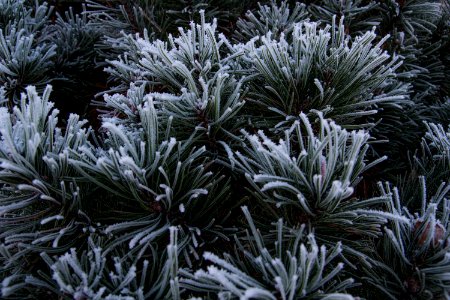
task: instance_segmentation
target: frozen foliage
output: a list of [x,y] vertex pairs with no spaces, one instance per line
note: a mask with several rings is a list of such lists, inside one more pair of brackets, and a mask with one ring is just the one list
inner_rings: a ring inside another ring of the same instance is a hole
[[201,24],[191,24],[189,31],[181,29],[179,37],[169,36],[168,43],[161,41],[152,42],[146,38],[139,38],[133,41],[138,52],[129,56],[137,58],[131,63],[127,63],[126,58],[112,62],[113,67],[107,70],[115,77],[122,78],[126,77],[126,81],[133,81],[133,77],[139,77],[138,82],[145,81],[150,83],[150,89],[159,91],[152,94],[163,115],[171,116],[176,135],[186,138],[185,134],[194,131],[198,131],[202,134],[206,134],[206,139],[213,143],[218,138],[230,133],[235,133],[242,123],[237,120],[236,115],[245,103],[244,99],[245,91],[243,87],[244,76],[234,75],[235,71],[231,69],[236,63],[236,57],[243,55],[243,51],[232,47],[224,36],[217,33],[217,26],[215,22],[211,24],[205,23],[203,12]]
[[18,30],[12,29],[8,32],[4,32],[0,29],[0,67],[1,71],[0,76],[0,82],[5,88],[10,98],[17,102],[22,89],[29,84],[33,84],[41,88],[48,82],[48,71],[53,65],[51,59],[56,55],[54,45],[43,44],[38,46],[34,46],[35,40],[34,35],[30,35],[24,30]]
[[0,0],[0,20],[1,28],[5,28],[6,30],[16,28],[21,28],[25,29],[27,33],[35,33],[40,31],[45,26],[48,17],[52,10],[46,3],[41,4],[37,1],[15,0]]
[[425,123],[427,128],[427,132],[425,135],[424,144],[427,144],[429,148],[429,152],[434,154],[433,159],[443,164],[447,164],[447,169],[450,169],[450,164],[449,166],[450,160],[450,128],[445,131],[441,124]]
[[[402,193],[403,203],[408,203],[409,207],[419,208],[422,200],[421,195],[417,193],[417,186],[423,183],[419,179],[418,175],[423,176],[426,183],[428,194],[434,194],[440,189],[443,182],[448,182],[450,167],[450,140],[449,129],[445,130],[441,124],[428,123],[424,123],[427,130],[422,140],[420,149],[413,154],[410,160],[411,170],[411,174],[404,176]],[[450,194],[446,194],[443,196],[448,197]]]
[[401,206],[401,200],[397,188],[391,189],[388,185],[384,186],[380,185],[383,194],[393,198],[394,205],[391,209],[399,215],[403,215],[410,220],[406,223],[401,223],[394,221],[385,228],[386,233],[378,245],[380,249],[374,259],[374,268],[367,269],[368,283],[375,285],[383,294],[391,299],[405,298],[410,299],[444,299],[449,297],[450,283],[450,231],[450,224],[449,220],[450,210],[450,202],[446,197],[450,189],[450,185],[443,183],[435,195],[429,198],[425,186],[424,180],[421,180],[420,192],[422,196],[421,207],[417,213],[409,212],[407,208]]
[[[271,126],[296,116],[301,112],[320,110],[346,125],[353,125],[358,118],[376,114],[380,106],[398,109],[408,104],[408,87],[396,81],[395,69],[401,64],[396,57],[392,57],[381,49],[384,39],[375,44],[376,35],[374,30],[352,40],[345,35],[343,24],[330,26],[320,29],[318,23],[304,22],[293,24],[290,43],[283,37],[274,40],[270,35],[261,37],[261,46],[253,40],[245,44],[232,44],[222,35],[218,35],[216,23],[206,24],[203,17],[201,25],[191,24],[191,30],[181,30],[178,38],[169,37],[167,42],[129,37],[133,45],[126,54],[118,60],[110,62],[112,66],[106,70],[122,84],[116,88],[123,91],[125,83],[146,81],[159,92],[154,94],[155,100],[159,101],[167,114],[174,116],[174,127],[180,121],[182,126],[203,127],[211,138],[211,130],[216,131],[223,129],[233,134],[240,120],[234,117],[244,104],[245,114],[254,115],[254,123],[262,122]],[[243,99],[248,92],[250,103],[245,106]],[[227,123],[228,128],[220,128]],[[261,122],[260,113],[264,116]]]
[[[176,33],[179,27],[187,27],[193,20],[200,21],[198,12],[201,10],[206,10],[206,18],[210,21],[217,17],[221,22],[221,29],[227,29],[230,21],[235,20],[247,4],[248,0],[154,0],[140,0],[136,1],[126,0],[118,2],[116,6],[110,5],[102,1],[95,1],[87,0],[89,17],[93,21],[93,25],[99,28],[104,35],[103,41],[98,49],[102,56],[113,59],[127,49],[127,41],[123,37],[122,33],[131,34],[147,32],[148,35],[152,40],[157,38],[164,39],[170,34]],[[111,46],[118,50],[111,49]]]
[[5,106],[7,104],[8,100],[6,97],[5,93],[5,89],[2,87],[0,87],[0,106]]
[[[76,101],[81,102],[80,98],[85,97],[78,87],[83,84],[83,90],[93,89],[88,82],[88,78],[93,75],[79,74],[93,71],[97,67],[95,61],[97,53],[94,46],[101,36],[98,29],[90,25],[86,15],[81,16],[68,11],[63,18],[59,13],[54,14],[53,8],[43,1],[19,1],[1,0],[0,5],[0,55],[0,86],[4,87],[11,106],[19,101],[21,92],[24,92],[27,85],[34,85],[40,93],[49,82],[53,85],[56,94],[66,93],[73,96],[64,97],[70,103],[72,97]],[[70,114],[63,111],[64,116]]]
[[88,20],[86,14],[79,15],[74,13],[73,10],[69,10],[63,15],[57,14],[57,18],[54,24],[46,27],[42,39],[46,42],[56,45],[55,67],[60,76],[67,76],[77,72],[85,72],[89,70],[94,63],[95,53],[95,44],[100,40],[100,32]]
[[[124,233],[119,240],[123,241],[127,240],[129,248],[143,245],[159,237],[172,225],[184,224],[187,234],[192,234],[192,246],[197,247],[199,243],[200,229],[213,227],[214,218],[219,212],[217,203],[224,203],[228,196],[228,188],[218,186],[225,183],[224,177],[215,174],[206,167],[205,147],[198,148],[192,147],[192,140],[178,141],[169,135],[170,127],[162,129],[151,95],[143,95],[142,89],[133,86],[127,95],[135,103],[126,102],[118,103],[118,101],[128,99],[118,95],[106,97],[107,106],[115,106],[126,114],[130,104],[135,109],[134,122],[122,123],[119,118],[104,117],[102,127],[106,133],[103,149],[87,146],[80,147],[70,160],[70,164],[85,178],[97,186],[117,197],[111,198],[111,205],[122,211],[124,222],[111,225],[105,229],[105,233],[112,234]],[[107,205],[106,202],[98,205]]]
[[377,109],[380,104],[398,106],[403,106],[407,97],[403,89],[399,88],[393,90],[389,87],[396,76],[395,71],[401,64],[396,57],[392,57],[380,48],[387,38],[376,41],[377,37],[374,31],[368,32],[351,40],[345,34],[345,29],[341,18],[340,25],[334,24],[333,18],[333,24],[322,29],[318,23],[305,22],[296,24],[293,30],[291,42],[282,37],[278,40],[270,37],[261,37],[262,45],[258,47],[251,44],[247,46],[248,50],[247,56],[252,65],[251,70],[255,74],[255,78],[251,84],[250,96],[254,102],[279,115],[277,119],[281,121],[284,117],[297,115],[301,112],[308,112],[313,109],[323,111],[327,116],[347,125],[354,123],[360,117],[377,113]]
[[[132,256],[121,253],[110,253],[94,242],[92,238],[88,238],[88,250],[79,255],[74,247],[68,253],[52,259],[47,253],[41,253],[42,257],[50,267],[52,272],[52,279],[48,278],[44,280],[36,278],[27,278],[27,282],[36,286],[44,286],[54,291],[62,297],[74,299],[106,299],[110,300],[117,299],[137,299],[141,300],[148,299],[179,299],[179,291],[177,273],[178,264],[177,259],[178,252],[177,231],[176,227],[170,227],[170,239],[163,257],[152,257],[153,261],[147,259],[139,260],[137,256]],[[162,258],[161,262],[156,261]]]
[[[193,290],[209,292],[209,293],[218,292],[218,299],[297,299],[302,298],[346,300],[355,299],[351,296],[342,292],[353,286],[353,278],[340,279],[338,275],[344,267],[344,263],[336,263],[337,258],[342,251],[340,243],[328,249],[324,246],[319,246],[312,233],[305,238],[304,227],[291,231],[287,237],[281,218],[276,225],[276,232],[277,238],[268,249],[260,232],[256,228],[246,206],[242,208],[250,227],[249,238],[251,235],[250,250],[246,249],[245,245],[238,243],[236,255],[225,254],[223,259],[212,253],[207,252],[203,255],[208,264],[207,270],[199,270],[192,274],[182,270],[181,275],[180,285]],[[302,243],[303,239],[308,242]]]
[[381,18],[377,13],[380,3],[379,1],[363,1],[359,0],[355,1],[342,0],[344,1],[326,0],[319,1],[314,1],[308,8],[308,10],[313,17],[313,18],[322,22],[329,23],[335,15],[340,19],[342,18],[347,33],[360,34],[370,30],[374,26],[380,25]]
[[0,85],[4,87],[8,98],[16,103],[20,98],[20,93],[23,92],[25,87],[30,84],[35,85],[43,89],[49,80],[48,72],[52,65],[51,59],[55,54],[55,46],[38,42],[40,32],[47,22],[51,9],[45,4],[39,5],[37,1],[34,6],[29,5],[24,1],[1,0],[0,3],[0,22],[1,26],[0,35]]
[[450,299],[450,173],[449,30],[450,10],[447,2],[437,0],[361,1],[331,0],[291,1],[205,0],[71,1],[75,8],[69,8],[66,1],[53,1],[55,8],[41,1],[0,1],[0,298],[5,299],[422,299]]
[[[358,183],[362,173],[384,159],[383,158],[366,165],[365,158],[368,147],[367,142],[369,135],[361,130],[348,132],[332,122],[325,121],[319,113],[318,127],[314,128],[306,116],[303,113],[289,130],[284,131],[284,137],[277,143],[266,137],[263,132],[253,135],[243,132],[248,144],[242,152],[238,151],[234,153],[226,145],[231,167],[244,173],[251,186],[254,197],[266,202],[275,204],[279,215],[283,216],[293,226],[311,223],[317,235],[326,236],[328,240],[340,239],[355,236],[364,237],[381,235],[381,225],[392,218],[402,222],[403,218],[373,208],[389,201],[386,197],[380,197],[362,200],[354,199],[354,188]],[[337,239],[331,233],[338,228],[340,233]],[[349,241],[346,246],[351,247],[353,242]]]
[[292,9],[286,1],[282,1],[279,7],[276,2],[272,1],[269,6],[258,3],[259,8],[255,14],[250,10],[246,13],[245,18],[237,21],[237,25],[238,29],[235,33],[235,38],[240,41],[248,41],[256,37],[261,36],[270,35],[272,38],[277,39],[282,35],[289,36],[294,29],[296,23],[307,20],[308,16],[304,4],[297,1]]
[[53,109],[53,103],[48,101],[51,89],[47,87],[42,96],[38,96],[34,87],[27,87],[27,94],[22,94],[19,106],[14,106],[11,113],[5,107],[0,108],[0,183],[2,187],[0,213],[2,215],[0,236],[2,243],[0,250],[3,267],[10,270],[14,273],[20,272],[21,268],[29,268],[30,261],[23,258],[31,252],[49,248],[61,251],[70,245],[76,238],[80,237],[82,227],[87,226],[87,221],[83,213],[82,194],[79,187],[69,178],[74,175],[73,170],[69,165],[69,155],[70,151],[88,143],[89,130],[83,128],[85,121],[80,121],[78,115],[70,115],[65,130],[57,127],[58,117],[58,110]]

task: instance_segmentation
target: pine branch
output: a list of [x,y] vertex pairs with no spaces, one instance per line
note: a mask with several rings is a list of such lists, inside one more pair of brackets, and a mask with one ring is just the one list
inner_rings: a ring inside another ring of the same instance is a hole
[[0,234],[1,244],[1,274],[16,273],[31,268],[36,254],[47,249],[53,252],[64,251],[74,244],[78,239],[83,237],[83,227],[90,227],[90,221],[84,213],[83,194],[74,180],[75,172],[69,165],[69,150],[88,144],[89,130],[84,128],[86,121],[80,121],[78,115],[72,115],[67,121],[67,126],[64,131],[56,127],[58,112],[49,101],[51,87],[47,87],[41,98],[33,87],[27,87],[27,94],[22,94],[20,106],[15,106],[10,113],[5,107],[0,108],[0,136],[2,142],[0,148],[0,182],[2,189],[0,196],[1,229]]
[[[449,222],[450,203],[445,197],[448,193],[450,187],[447,183],[437,194],[430,198],[427,194],[424,179],[422,179],[420,188],[423,196],[421,200],[421,208],[416,214],[401,206],[401,199],[396,188],[392,189],[388,185],[380,187],[383,194],[393,198],[393,211],[408,218],[410,222],[400,223],[394,220],[385,229],[386,234],[379,244],[378,256],[374,258],[374,268],[367,269],[367,281],[391,299],[406,298],[416,299],[424,297],[429,298],[437,298],[446,297],[450,284],[448,277],[450,270],[449,251],[450,247]],[[384,274],[382,279],[379,274]]]
[[[291,299],[306,298],[329,299],[354,299],[350,294],[342,293],[355,284],[352,278],[338,279],[338,275],[343,268],[343,264],[334,262],[342,250],[339,244],[327,249],[325,246],[318,246],[313,234],[305,236],[302,229],[291,232],[295,237],[290,241],[283,235],[282,220],[277,223],[278,238],[275,242],[276,250],[274,251],[267,247],[260,233],[255,227],[247,207],[242,208],[249,225],[252,239],[247,246],[240,243],[235,256],[225,254],[223,259],[212,253],[205,253],[204,258],[208,263],[206,270],[197,270],[193,274],[184,269],[180,271],[181,276],[180,285],[188,290],[199,292],[217,293],[220,299]],[[252,251],[247,250],[249,247]]]

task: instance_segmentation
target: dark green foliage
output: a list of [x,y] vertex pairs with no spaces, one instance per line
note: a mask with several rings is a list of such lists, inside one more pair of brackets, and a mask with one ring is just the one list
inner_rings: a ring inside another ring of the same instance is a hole
[[450,157],[449,46],[450,4],[436,0],[340,1],[334,0],[276,1],[198,0],[192,1],[130,0],[110,1],[0,1],[0,299],[445,299],[450,299]]
[[[64,95],[66,102],[78,102],[76,103],[65,103],[62,109],[64,115],[68,116],[70,112],[83,113],[90,102],[89,95],[96,92],[92,80],[97,69],[95,45],[100,40],[100,33],[97,28],[91,26],[86,15],[75,14],[72,10],[65,12],[63,16],[45,2],[33,1],[16,1],[2,0],[0,4],[1,10],[0,44],[1,49],[0,56],[0,83],[5,89],[11,105],[18,102],[27,85],[34,85],[41,93],[47,84],[53,83],[56,96]],[[80,87],[90,92],[86,93],[80,92]]]
[[42,89],[49,80],[49,73],[54,64],[51,59],[55,57],[55,50],[56,46],[47,44],[36,45],[36,37],[24,30],[17,30],[13,27],[7,32],[0,31],[0,46],[2,50],[0,66],[1,70],[1,82],[6,91],[7,95],[13,102],[18,103],[21,93],[27,85],[32,84]]
[[14,107],[13,112],[8,113],[6,108],[0,108],[1,119],[0,174],[0,183],[2,187],[0,212],[2,216],[2,227],[0,236],[2,243],[0,250],[3,279],[10,274],[12,282],[18,279],[23,280],[24,272],[32,271],[37,261],[37,253],[44,251],[61,254],[86,236],[86,230],[90,225],[90,220],[83,211],[86,206],[83,203],[84,193],[73,179],[69,179],[76,174],[68,163],[70,150],[88,143],[89,130],[83,128],[85,121],[80,121],[78,115],[72,115],[67,121],[67,129],[63,132],[56,127],[58,112],[48,100],[51,89],[47,87],[41,99],[33,87],[27,87],[27,95],[23,94],[20,103],[20,107]]
[[290,7],[287,2],[283,1],[278,7],[277,2],[273,1],[268,5],[264,5],[258,3],[259,8],[255,14],[252,10],[247,11],[245,18],[237,20],[237,29],[234,33],[236,40],[246,42],[254,38],[269,34],[271,38],[278,39],[281,35],[290,36],[294,28],[296,23],[307,20],[309,16],[305,9],[305,5],[299,2],[296,2],[294,7]]
[[423,178],[418,192],[422,194],[421,208],[410,212],[407,207],[401,207],[401,200],[397,189],[391,190],[389,186],[381,187],[382,193],[393,198],[395,205],[391,209],[398,214],[409,218],[409,223],[394,221],[385,228],[386,235],[379,242],[378,246],[380,250],[374,258],[373,268],[367,269],[367,279],[368,283],[377,287],[385,293],[391,299],[444,299],[449,297],[450,283],[449,273],[450,269],[449,251],[450,247],[448,230],[449,226],[450,202],[445,198],[450,190],[450,185],[446,184],[441,185],[435,196],[428,197]]
[[333,25],[320,28],[317,23],[304,22],[296,25],[292,33],[292,38],[276,40],[269,37],[261,37],[261,46],[255,47],[250,42],[247,56],[252,65],[248,67],[255,77],[251,83],[249,96],[252,101],[265,109],[264,116],[269,115],[271,111],[279,115],[273,119],[279,122],[297,115],[301,112],[321,111],[327,116],[346,126],[358,127],[372,125],[362,122],[360,117],[376,114],[380,106],[384,106],[400,108],[407,105],[407,89],[395,79],[395,71],[401,63],[381,50],[381,46],[385,40],[375,43],[376,36],[375,32],[368,32],[352,40],[345,36],[345,29],[343,24],[336,25],[333,18]]
[[[354,299],[351,295],[340,293],[353,286],[354,280],[350,278],[335,280],[345,264],[335,262],[342,251],[340,243],[328,249],[324,246],[318,246],[312,233],[305,238],[304,225],[298,229],[286,229],[281,218],[276,224],[275,239],[262,236],[255,226],[247,208],[242,208],[251,230],[246,231],[250,247],[250,251],[235,238],[237,243],[235,256],[224,254],[224,260],[209,252],[204,253],[204,258],[209,264],[206,270],[198,270],[193,274],[181,269],[182,278],[179,285],[188,289],[207,292],[211,296],[216,293],[222,299],[275,299],[279,298],[286,299],[309,298],[316,299]],[[307,244],[301,244],[301,240],[307,240]],[[267,245],[263,240],[270,241]],[[327,286],[324,291],[323,286]]]

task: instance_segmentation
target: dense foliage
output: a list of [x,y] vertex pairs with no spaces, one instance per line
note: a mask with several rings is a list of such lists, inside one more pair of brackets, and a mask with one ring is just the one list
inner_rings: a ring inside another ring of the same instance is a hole
[[72,1],[0,0],[0,299],[445,299],[450,299],[450,5],[449,0],[339,0],[277,1],[223,0],[165,1],[161,0],[117,1],[86,0]]

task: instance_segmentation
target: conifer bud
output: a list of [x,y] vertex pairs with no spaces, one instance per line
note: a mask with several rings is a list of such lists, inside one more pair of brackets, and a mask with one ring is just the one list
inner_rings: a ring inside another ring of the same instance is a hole
[[[440,223],[436,223],[434,231],[434,235],[432,240],[432,244],[433,248],[437,248],[439,245],[441,240],[443,240],[445,235],[445,228]],[[427,223],[425,228],[418,238],[418,245],[422,247],[425,243],[431,230],[430,225],[430,223]],[[414,231],[417,232],[423,225],[423,221],[418,220],[415,224],[414,227]]]
[[413,294],[417,294],[420,292],[421,288],[421,284],[419,280],[415,277],[410,277],[404,281],[404,285],[405,287],[408,291],[409,292]]

